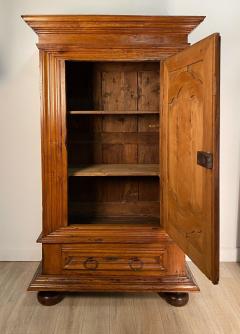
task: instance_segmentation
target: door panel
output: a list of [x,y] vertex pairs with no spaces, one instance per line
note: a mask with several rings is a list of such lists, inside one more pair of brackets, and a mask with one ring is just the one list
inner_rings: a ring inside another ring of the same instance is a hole
[[[161,66],[161,99],[162,103],[160,123],[160,144],[161,148],[160,159],[161,191],[161,218],[167,232],[171,237],[213,283],[217,283],[219,276],[219,184],[218,180],[219,170],[219,48],[220,37],[218,34],[214,34],[166,60]],[[208,169],[197,162],[197,154],[198,150],[213,154],[213,166],[208,164]]]

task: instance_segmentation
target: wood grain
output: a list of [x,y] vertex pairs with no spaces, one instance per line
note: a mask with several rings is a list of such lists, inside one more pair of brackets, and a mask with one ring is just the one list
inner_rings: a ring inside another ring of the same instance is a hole
[[141,115],[117,115],[79,115],[69,116],[68,123],[68,162],[70,167],[77,167],[82,164],[128,164],[157,164],[159,161],[158,147],[159,135],[159,117],[157,114],[153,115],[149,114]]
[[81,274],[89,272],[90,276],[93,272],[95,276],[103,274],[104,276],[108,271],[108,275],[117,275],[115,276],[131,274],[139,276],[144,272],[148,275],[156,275],[157,276],[167,274],[167,263],[168,259],[167,248],[158,244],[150,244],[141,246],[137,244],[126,245],[110,244],[106,247],[102,244],[97,246],[93,244],[91,245],[73,245],[69,244],[64,246],[62,249],[62,270],[68,274],[77,273]]
[[69,177],[69,223],[84,224],[88,221],[92,223],[96,217],[103,217],[108,220],[124,217],[134,219],[136,223],[144,216],[146,220],[152,217],[159,217],[159,193],[158,195],[159,183],[158,176],[143,176],[124,176],[119,177],[115,176],[97,177],[87,176],[89,177]]
[[100,49],[106,49],[105,54],[108,48],[112,49],[117,48],[120,55],[121,53],[121,48],[140,49],[149,46],[151,52],[152,47],[156,46],[161,48],[159,53],[162,55],[170,49],[174,54],[174,48],[184,48],[188,45],[187,36],[194,28],[204,20],[204,16],[143,16],[111,15],[99,15],[95,16],[83,15],[24,15],[23,18],[39,36],[39,47],[49,51],[58,49],[62,51],[70,48],[76,50],[80,47],[87,49],[95,48]]
[[[201,117],[197,116],[191,120],[183,113],[178,112],[176,125],[173,121],[177,111],[172,107],[170,114],[162,105],[166,98],[165,90],[169,88],[168,83],[159,84],[159,68],[166,77],[166,65],[159,67],[161,61],[169,56],[177,55],[167,61],[168,66],[176,69],[169,74],[172,87],[170,104],[174,104],[179,93],[181,102],[178,109],[189,111],[182,100],[197,104],[196,99],[203,94],[200,89],[203,73],[201,64],[195,61],[193,49],[189,48],[188,35],[205,17],[189,17],[121,16],[32,15],[22,17],[38,35],[39,41],[42,89],[42,168],[43,190],[43,231],[39,240],[43,245],[43,266],[32,281],[30,290],[89,291],[196,291],[197,287],[185,265],[184,253],[159,225],[167,223],[167,207],[166,176],[170,174],[172,190],[178,190],[184,199],[189,189],[193,189],[189,201],[189,213],[194,214],[185,232],[190,249],[194,244],[203,259],[205,250],[202,241],[194,237],[199,235],[195,225],[200,216],[197,210],[203,203],[211,211],[214,223],[206,235],[206,240],[213,241],[205,245],[207,253],[212,245],[217,243],[217,213],[207,206],[206,199],[202,199],[205,188],[200,188],[204,175],[198,177],[183,163],[189,155],[190,149],[197,146],[197,138],[204,137],[197,126],[189,133],[187,125],[192,121],[203,125]],[[141,260],[133,263],[138,267],[142,261],[148,263],[150,267],[139,274],[122,273],[119,277],[111,278],[106,272],[126,272],[126,258],[119,252],[120,262],[110,271],[105,259],[118,248]],[[171,118],[170,130],[176,129],[169,141],[171,148],[176,138],[187,144],[178,148],[183,156],[171,155],[171,162],[176,168],[174,174],[171,168],[164,169],[169,160],[162,140],[160,151],[158,141],[160,128],[162,139],[166,139],[167,116]],[[94,260],[88,262],[90,268],[87,274],[82,274],[82,261],[96,257],[101,247],[102,254],[98,259],[103,267],[98,277],[90,274]],[[79,168],[82,164],[95,166],[87,176],[68,178],[68,168]],[[217,282],[217,252],[212,249],[205,257],[209,261],[212,281]],[[164,250],[166,274],[151,276],[151,265],[159,269],[160,259],[156,260],[160,249]],[[62,269],[67,264],[61,260],[64,248],[69,262],[72,256],[77,258],[77,273],[71,274],[74,269]],[[176,87],[180,83],[179,77],[188,75],[196,83],[177,93]],[[171,217],[172,230],[178,225],[179,211],[172,204]],[[159,175],[156,167],[160,161],[161,167],[161,212],[159,208]],[[212,101],[213,106],[218,106],[218,93],[215,84],[214,97],[206,100],[206,105]],[[213,60],[207,65],[218,63],[218,48],[209,51]],[[100,174],[108,173],[106,177],[93,177],[99,164],[106,165]],[[218,164],[214,163],[214,189],[218,190]],[[217,209],[218,196],[216,191],[211,193],[211,199]],[[115,174],[112,164],[118,164],[118,172],[122,167],[121,176]],[[170,233],[181,246],[181,236]],[[218,115],[209,113],[214,116],[214,127],[218,126]],[[218,149],[218,135],[215,131],[215,150]],[[205,121],[207,130],[212,120],[206,117]],[[188,67],[184,70],[176,65],[185,63]],[[207,71],[209,76],[214,72],[209,65]],[[84,249],[88,250],[83,260],[81,253]],[[213,87],[206,86],[206,90],[211,93]],[[146,175],[146,169],[151,169],[151,175]],[[155,112],[162,108],[161,117]],[[161,100],[159,100],[159,89],[161,89]],[[135,175],[137,168],[141,174]],[[131,246],[136,248],[131,254]],[[68,111],[77,111],[74,115]],[[155,165],[153,174],[151,165]],[[151,255],[146,252],[151,248]]]
[[107,292],[109,291],[114,292],[118,291],[121,292],[136,292],[140,291],[144,292],[173,291],[198,291],[198,288],[189,271],[185,276],[165,275],[159,277],[151,276],[140,276],[130,275],[117,278],[108,275],[106,276],[100,276],[85,274],[87,275],[74,275],[74,274],[66,276],[66,274],[61,275],[57,274],[46,275],[42,274],[41,263],[33,279],[30,284],[28,291],[54,291],[75,291],[73,292],[82,291],[92,292],[90,291]]
[[[107,219],[104,217],[99,217],[91,220],[91,224],[72,224],[67,227],[60,228],[47,236],[40,235],[37,241],[46,244],[79,243],[88,243],[104,244],[113,243],[117,240],[119,244],[130,244],[135,243],[139,244],[158,243],[162,242],[163,243],[171,241],[171,240],[164,230],[159,225],[159,220],[155,217],[142,217],[137,219],[133,217],[112,217]],[[174,256],[171,260],[171,267],[178,266],[182,268],[184,267],[184,255],[175,244],[174,252]],[[56,252],[56,249],[52,251]]]
[[136,115],[145,114],[159,114],[159,110],[129,110],[123,109],[125,110],[115,110],[111,111],[105,110],[71,110],[70,109],[69,114],[74,115],[110,115],[117,114],[121,115],[126,114],[134,114],[132,115],[138,114]]
[[112,201],[104,202],[85,202],[73,201],[69,203],[69,213],[70,211],[69,223],[73,220],[80,223],[84,223],[85,218],[92,217],[135,217],[137,220],[137,217],[159,217],[159,201],[127,201],[129,202],[120,201],[110,202]]
[[44,190],[42,199],[43,205],[43,233],[47,234],[59,227],[67,225],[67,204],[66,200],[67,188],[67,163],[66,136],[65,116],[66,114],[65,91],[65,65],[63,61],[57,59],[51,54],[44,52],[40,52],[40,67],[42,91],[41,92],[41,136],[42,158],[42,186]]
[[101,115],[105,110],[107,114],[112,114],[116,113],[121,114],[126,114],[136,113],[138,110],[144,113],[159,113],[159,62],[92,62],[80,61],[76,62],[66,61],[67,107],[71,114],[81,114],[82,109],[84,114],[89,113],[92,108],[93,114],[98,111]]
[[[165,61],[162,73],[163,103],[161,122],[161,151],[162,157],[160,167],[162,194],[161,207],[164,226],[169,234],[214,284],[218,282],[219,246],[218,236],[219,222],[219,203],[218,199],[219,187],[218,175],[219,163],[218,141],[219,135],[219,109],[216,100],[218,96],[219,70],[219,34],[214,34]],[[211,152],[213,154],[214,168],[209,170],[198,165],[196,159],[197,151]]]
[[70,168],[68,172],[68,176],[159,176],[159,164],[98,164],[96,165],[81,165],[77,168]]

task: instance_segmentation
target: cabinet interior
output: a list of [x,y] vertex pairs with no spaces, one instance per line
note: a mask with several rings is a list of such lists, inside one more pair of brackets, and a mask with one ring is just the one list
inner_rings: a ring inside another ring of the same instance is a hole
[[98,223],[159,224],[159,98],[159,62],[92,62],[66,61],[66,89],[67,123],[68,181],[68,206],[69,224],[75,224]]

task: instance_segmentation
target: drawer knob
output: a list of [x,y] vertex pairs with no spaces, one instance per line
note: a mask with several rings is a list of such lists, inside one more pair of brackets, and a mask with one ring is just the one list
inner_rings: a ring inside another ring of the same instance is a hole
[[137,257],[133,257],[129,259],[129,264],[130,268],[134,271],[140,271],[143,267],[143,261],[141,260]]
[[92,257],[88,257],[83,263],[83,264],[86,270],[87,269],[92,270],[96,270],[98,266],[98,261]]

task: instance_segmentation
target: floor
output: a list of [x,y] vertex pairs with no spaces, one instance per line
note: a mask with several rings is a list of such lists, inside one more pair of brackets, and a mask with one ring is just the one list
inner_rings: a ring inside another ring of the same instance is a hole
[[215,286],[210,283],[192,263],[190,266],[201,289],[201,293],[191,293],[189,302],[185,307],[177,308],[169,305],[155,293],[133,294],[109,294],[72,294],[66,297],[60,304],[50,307],[45,307],[38,304],[35,292],[26,292],[26,288],[38,264],[34,262],[0,262],[0,334],[103,334],[176,334],[180,333],[187,334],[199,333],[203,334],[240,333],[240,264],[232,263],[222,263],[220,284]]

